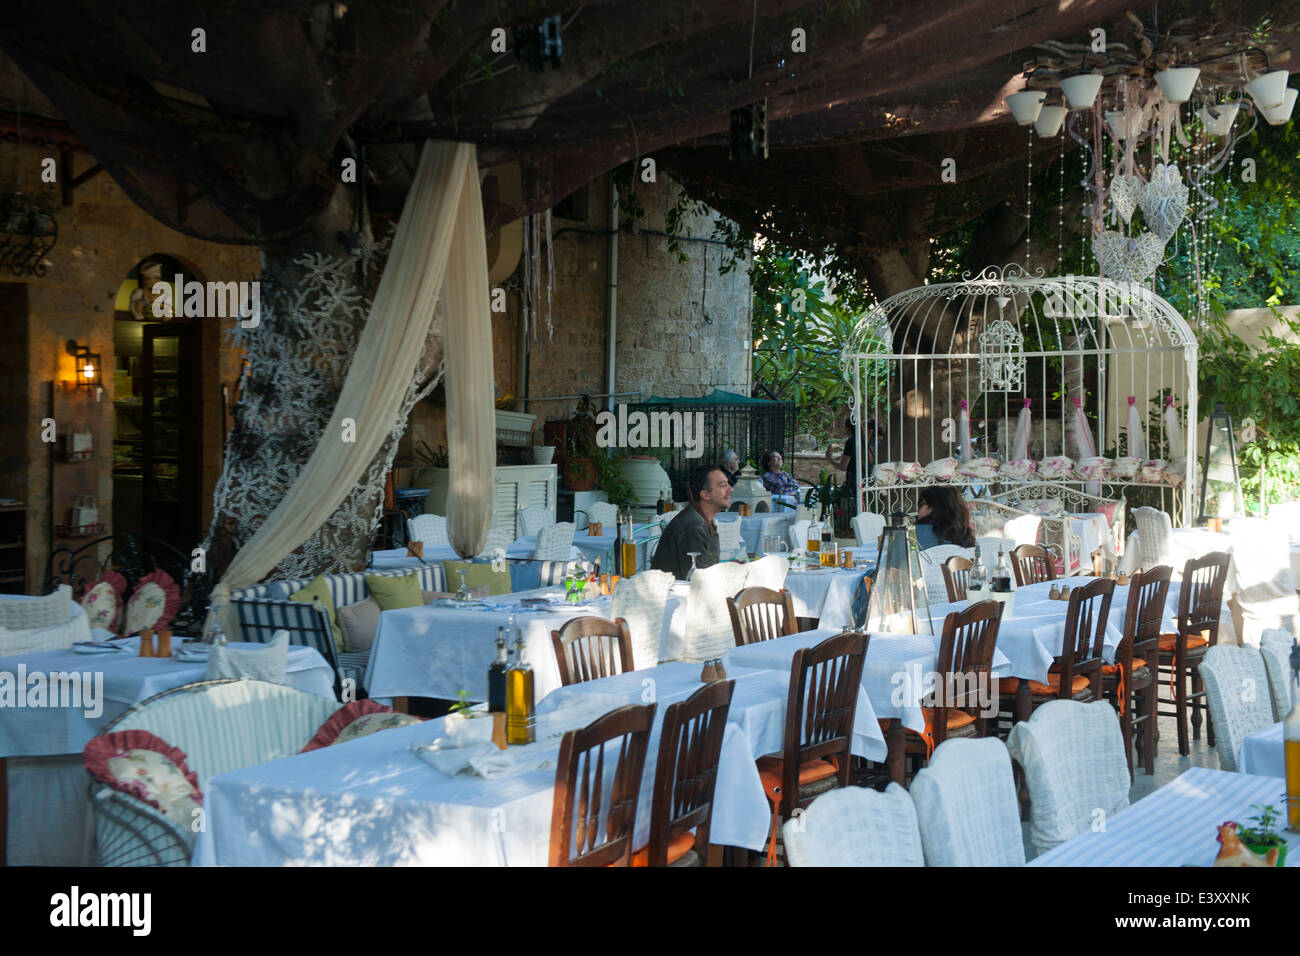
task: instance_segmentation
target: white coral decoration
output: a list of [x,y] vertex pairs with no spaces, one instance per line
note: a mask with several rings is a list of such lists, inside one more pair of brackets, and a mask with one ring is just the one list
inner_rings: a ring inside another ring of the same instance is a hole
[[999,470],[1000,476],[1016,481],[1025,481],[1037,471],[1037,463],[1031,459],[1015,459],[1001,463]]
[[1139,481],[1146,483],[1163,483],[1167,482],[1168,466],[1163,459],[1145,460],[1139,474]]
[[924,467],[925,475],[932,480],[943,482],[950,482],[955,480],[958,474],[959,461],[951,456],[933,461]]
[[904,462],[899,464],[897,478],[898,482],[909,483],[915,481],[923,475],[923,467],[917,462]]
[[1188,186],[1183,182],[1177,164],[1157,164],[1149,182],[1143,187],[1139,202],[1148,226],[1166,244],[1175,234],[1187,212],[1189,192]]
[[897,478],[898,468],[898,463],[892,462],[878,463],[873,473],[873,478],[876,484],[883,485],[890,485],[894,484]]
[[969,479],[982,480],[991,480],[997,477],[1000,463],[993,457],[982,457],[974,459],[959,466],[959,474]]
[[1079,460],[1075,465],[1074,472],[1075,477],[1082,480],[1104,480],[1108,475],[1111,461],[1102,457],[1091,457]]
[[1135,477],[1142,466],[1142,460],[1135,457],[1120,457],[1115,459],[1110,468],[1109,474],[1111,478],[1119,480],[1131,480]]
[[1071,458],[1063,456],[1057,456],[1046,459],[1040,463],[1038,471],[1040,477],[1050,479],[1059,479],[1071,477],[1075,465]]

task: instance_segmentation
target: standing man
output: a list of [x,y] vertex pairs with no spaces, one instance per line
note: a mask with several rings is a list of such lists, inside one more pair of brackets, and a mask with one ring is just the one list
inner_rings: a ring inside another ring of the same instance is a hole
[[691,475],[687,486],[692,500],[665,528],[651,563],[652,569],[670,572],[678,579],[685,579],[691,568],[690,552],[697,553],[695,565],[698,570],[716,565],[720,559],[719,539],[714,520],[717,514],[728,510],[732,489],[723,468],[716,465],[700,465]]

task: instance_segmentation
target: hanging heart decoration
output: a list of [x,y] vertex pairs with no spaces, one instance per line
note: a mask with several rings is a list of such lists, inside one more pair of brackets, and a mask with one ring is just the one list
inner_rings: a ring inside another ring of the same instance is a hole
[[1189,191],[1181,176],[1176,164],[1157,164],[1150,180],[1142,189],[1139,203],[1144,215],[1148,228],[1158,235],[1165,243],[1175,234],[1187,212]]
[[1126,237],[1115,231],[1104,231],[1095,243],[1095,251],[1104,276],[1120,281],[1144,282],[1152,276],[1163,259],[1165,242],[1157,235],[1149,231],[1144,231],[1134,238]]
[[1113,178],[1110,190],[1112,202],[1115,210],[1124,223],[1128,223],[1134,211],[1137,207],[1144,185],[1139,177],[1133,176],[1120,175]]

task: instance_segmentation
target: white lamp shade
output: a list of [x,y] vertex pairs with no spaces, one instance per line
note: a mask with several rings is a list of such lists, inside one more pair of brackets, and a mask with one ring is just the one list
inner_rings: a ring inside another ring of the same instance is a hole
[[1008,95],[1005,100],[1014,118],[1019,125],[1026,126],[1035,122],[1042,108],[1042,104],[1046,96],[1046,91],[1023,91],[1014,94]]
[[1245,90],[1252,98],[1257,106],[1262,110],[1269,110],[1283,105],[1289,76],[1288,71],[1279,70],[1263,74],[1248,82],[1245,86]]
[[1093,106],[1101,86],[1103,79],[1102,75],[1089,73],[1064,78],[1059,82],[1071,110],[1088,109]]
[[1285,91],[1283,103],[1275,108],[1262,110],[1265,120],[1271,125],[1277,126],[1285,124],[1289,121],[1296,103],[1298,90],[1288,87]]
[[1217,118],[1211,113],[1209,108],[1202,107],[1197,113],[1208,135],[1219,137],[1228,135],[1240,107],[1239,103],[1235,103],[1220,104],[1214,107],[1218,114]]
[[1068,111],[1064,106],[1043,106],[1034,124],[1035,131],[1042,137],[1055,137],[1060,131]]
[[1122,111],[1105,111],[1104,117],[1113,139],[1117,141],[1121,141],[1127,138],[1127,123],[1125,119],[1125,113]]
[[1187,102],[1191,95],[1200,73],[1199,67],[1184,67],[1163,70],[1155,73],[1155,79],[1166,99],[1171,103],[1180,104]]

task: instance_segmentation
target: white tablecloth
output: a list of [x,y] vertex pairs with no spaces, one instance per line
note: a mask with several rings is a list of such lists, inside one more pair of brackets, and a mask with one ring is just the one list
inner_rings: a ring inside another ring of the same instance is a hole
[[[0,706],[0,757],[8,758],[9,823],[7,849],[10,865],[78,866],[92,863],[91,816],[86,797],[86,778],[80,754],[87,742],[130,706],[171,688],[205,679],[206,663],[182,663],[172,659],[138,658],[138,639],[125,642],[131,650],[113,655],[79,655],[69,650],[0,658],[0,680],[17,680],[23,675],[30,689],[34,674],[80,674],[91,697],[83,699],[81,707],[28,707]],[[334,672],[312,647],[290,646],[287,661],[287,685],[333,699]],[[83,706],[93,697],[94,707]]]
[[[425,564],[438,564],[446,560],[459,561],[463,560],[449,544],[444,546],[429,546],[424,549],[424,560],[409,555],[406,548],[380,550],[372,553],[370,567],[366,570],[375,571],[384,571],[419,567]],[[532,559],[536,546],[536,536],[532,536],[531,543],[525,542],[523,538],[509,545],[506,550],[506,558],[511,559]]]
[[1272,777],[1285,777],[1285,767],[1283,741],[1283,724],[1279,722],[1247,736],[1243,739],[1238,758],[1238,767],[1241,773]]
[[[479,610],[426,606],[381,612],[364,682],[372,698],[387,702],[393,698],[414,696],[455,700],[463,689],[473,701],[487,699],[487,669],[494,659],[497,627],[506,626],[512,613],[525,643],[525,658],[533,668],[536,695],[539,700],[561,685],[550,634],[572,618],[582,616],[611,617],[611,598],[597,598],[576,609],[523,611],[517,606],[524,597],[549,597],[559,604],[563,599],[563,588],[550,587],[487,598],[488,609]],[[680,655],[685,625],[685,587],[674,586],[667,603],[660,648],[660,658],[670,657],[674,646]]]
[[783,586],[791,592],[797,617],[818,618],[820,627],[843,629],[850,626],[853,594],[858,584],[867,573],[868,568],[849,570],[836,569],[797,571],[792,569],[787,576]]
[[1115,549],[1110,534],[1110,529],[1103,515],[1096,513],[1070,514],[1071,531],[1081,539],[1081,552],[1084,569],[1091,567],[1091,555],[1100,548],[1109,557],[1115,557]]
[[754,557],[760,557],[766,554],[764,547],[764,537],[777,535],[788,544],[788,529],[794,519],[795,513],[791,511],[753,514],[742,518],[737,512],[727,512],[716,516],[715,523],[739,520],[741,524],[741,537],[745,550]]
[[[1230,819],[1245,823],[1255,815],[1252,805],[1263,804],[1284,805],[1284,785],[1279,779],[1204,768],[1191,768],[1170,783],[1109,818],[1104,828],[1086,831],[1030,862],[1029,866],[1138,866],[1145,867],[1210,866],[1218,853],[1217,826]],[[1280,831],[1289,843],[1287,866],[1300,865],[1300,835]]]
[[[383,732],[344,744],[212,777],[205,794],[208,827],[196,839],[195,865],[494,865],[539,866],[547,863],[559,734],[539,741],[527,758],[549,760],[551,765],[503,779],[445,776],[407,749],[441,737],[441,720]],[[780,672],[737,670],[728,674],[736,683],[721,755],[711,833],[712,843],[761,849],[771,826],[771,813],[753,760],[781,748],[789,676]],[[646,759],[637,818],[637,843],[647,841],[660,726],[665,707],[699,689],[699,663],[678,663],[566,688],[544,701],[538,711],[555,716],[544,725],[550,732],[584,725],[593,719],[590,706],[582,714],[584,698],[591,698],[601,711],[627,703],[657,702],[656,722]],[[860,697],[853,749],[883,752],[883,743],[868,703]]]

